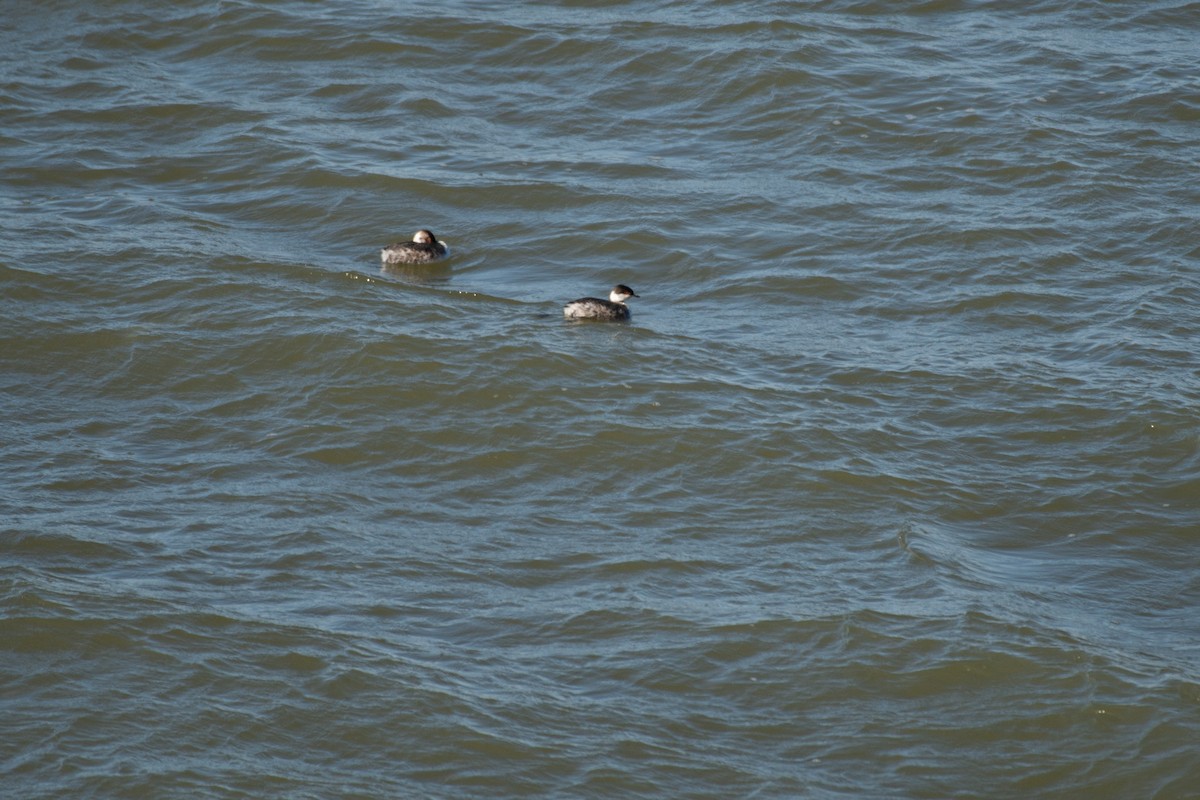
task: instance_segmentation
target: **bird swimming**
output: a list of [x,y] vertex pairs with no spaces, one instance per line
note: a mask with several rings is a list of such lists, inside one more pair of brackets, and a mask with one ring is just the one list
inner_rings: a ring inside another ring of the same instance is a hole
[[433,232],[427,229],[421,229],[414,234],[411,241],[396,242],[385,247],[381,250],[381,259],[384,264],[412,264],[429,263],[446,257],[450,252],[444,241],[438,241]]
[[608,300],[591,297],[581,298],[567,303],[563,310],[565,319],[587,319],[621,321],[630,319],[630,311],[625,301],[632,297],[640,297],[629,287],[619,283],[611,289]]

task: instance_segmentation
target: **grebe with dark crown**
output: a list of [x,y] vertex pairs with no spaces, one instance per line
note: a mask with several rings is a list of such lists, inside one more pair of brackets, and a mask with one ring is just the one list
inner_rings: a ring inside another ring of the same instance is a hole
[[402,263],[413,264],[433,262],[447,256],[449,252],[445,242],[438,241],[432,231],[423,228],[415,233],[411,241],[399,242],[384,247],[381,251],[381,259],[384,264],[398,264]]
[[565,319],[627,320],[631,318],[630,310],[624,301],[632,297],[640,297],[630,287],[623,285],[617,285],[612,288],[608,300],[590,297],[581,298],[568,303],[563,309]]

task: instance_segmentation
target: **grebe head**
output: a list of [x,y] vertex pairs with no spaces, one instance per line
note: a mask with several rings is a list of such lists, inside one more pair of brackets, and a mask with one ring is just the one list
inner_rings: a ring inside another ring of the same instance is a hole
[[609,296],[610,301],[617,303],[622,303],[631,297],[639,297],[629,286],[619,284],[613,287]]
[[425,229],[421,229],[414,234],[412,240],[414,243],[425,244],[432,244],[436,243],[436,238],[432,231]]

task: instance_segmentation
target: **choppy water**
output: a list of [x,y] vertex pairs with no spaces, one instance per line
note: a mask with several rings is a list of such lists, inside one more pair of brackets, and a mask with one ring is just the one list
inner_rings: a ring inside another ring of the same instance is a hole
[[[739,797],[772,798],[1200,797],[1200,371],[1195,354],[1200,326],[1200,5],[1180,2],[622,2],[385,4],[365,1],[8,3],[0,4],[0,603],[0,770],[6,798]],[[621,281],[639,291],[630,325],[565,323],[561,303]],[[380,272],[378,247],[429,226],[454,249],[441,267]]]

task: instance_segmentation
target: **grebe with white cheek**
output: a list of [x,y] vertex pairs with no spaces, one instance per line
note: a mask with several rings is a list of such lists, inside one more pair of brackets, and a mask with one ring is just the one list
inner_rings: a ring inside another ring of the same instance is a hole
[[411,241],[399,242],[388,245],[381,250],[381,259],[384,264],[412,264],[429,263],[446,257],[450,252],[444,241],[438,241],[432,231],[423,228],[415,233]]
[[565,319],[588,319],[618,321],[629,320],[631,315],[625,301],[632,297],[640,297],[631,288],[625,285],[617,285],[612,288],[608,300],[591,297],[587,297],[572,301],[565,306],[563,310]]

